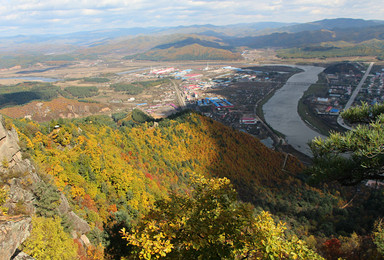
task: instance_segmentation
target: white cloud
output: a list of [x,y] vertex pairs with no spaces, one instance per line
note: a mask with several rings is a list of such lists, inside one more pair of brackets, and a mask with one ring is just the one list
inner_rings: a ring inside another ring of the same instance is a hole
[[68,32],[72,30],[80,30],[101,29],[112,26],[144,27],[149,26],[173,26],[209,23],[219,25],[235,23],[270,21],[283,22],[307,22],[329,18],[343,17],[369,19],[383,19],[384,8],[381,0],[273,0],[269,1],[261,0],[159,0],[76,0],[0,0],[0,30],[3,34],[58,32]]
[[101,10],[93,9],[84,9],[80,12],[84,15],[97,15],[102,13],[102,11]]
[[345,0],[296,0],[292,2],[295,5],[301,5],[320,6],[331,6],[335,7],[345,5],[347,1]]

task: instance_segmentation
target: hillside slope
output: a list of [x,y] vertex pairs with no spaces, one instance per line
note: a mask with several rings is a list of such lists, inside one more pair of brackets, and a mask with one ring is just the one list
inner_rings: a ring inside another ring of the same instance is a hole
[[384,24],[379,26],[361,28],[337,28],[330,30],[326,29],[306,31],[303,31],[295,33],[284,32],[280,33],[274,33],[267,35],[252,37],[234,38],[228,39],[227,43],[233,46],[247,46],[253,48],[281,47],[286,48],[295,47],[299,47],[326,42],[331,42],[344,41],[354,43],[358,43],[374,39],[383,40]]
[[165,46],[160,49],[153,49],[144,53],[139,54],[130,56],[126,56],[125,59],[151,60],[156,61],[161,61],[184,60],[236,60],[241,59],[241,55],[230,51],[219,48],[207,47],[201,45],[196,43],[186,45],[178,47],[176,42],[176,46],[170,45]]
[[[94,245],[103,244],[107,255],[116,257],[130,254],[131,249],[121,238],[119,231],[122,227],[131,228],[145,214],[154,207],[156,200],[167,198],[172,193],[188,195],[191,191],[189,180],[193,173],[202,174],[209,178],[228,177],[238,193],[239,199],[253,204],[257,212],[264,210],[270,211],[278,219],[285,221],[290,234],[295,233],[312,243],[312,247],[323,250],[322,243],[330,236],[342,234],[345,236],[352,233],[367,234],[381,211],[382,205],[372,209],[371,204],[380,199],[380,195],[361,192],[354,202],[355,206],[340,208],[353,193],[347,190],[332,192],[333,188],[325,187],[321,189],[309,186],[304,182],[305,176],[301,174],[303,167],[296,158],[269,149],[252,136],[232,129],[201,115],[188,111],[157,122],[136,112],[125,117],[113,116],[117,122],[106,116],[91,116],[81,119],[53,121],[39,124],[25,119],[13,121],[18,130],[23,156],[32,158],[41,176],[52,178],[55,186],[66,195],[71,209],[79,216],[85,219],[92,229],[87,235]],[[363,255],[367,252],[358,246],[359,254]]]
[[[52,122],[40,125],[23,120],[17,123],[20,130],[23,146],[43,171],[54,177],[56,185],[65,192],[80,215],[85,217],[97,227],[102,227],[107,221],[110,214],[117,210],[130,215],[145,212],[157,198],[165,197],[170,190],[186,190],[188,177],[194,171],[208,176],[225,177],[229,178],[237,190],[241,199],[279,215],[287,220],[296,214],[318,218],[328,222],[326,216],[339,201],[336,197],[322,193],[304,184],[296,175],[303,169],[300,163],[294,157],[288,156],[286,165],[283,169],[285,158],[283,154],[271,150],[249,135],[235,131],[205,117],[192,113],[160,121],[157,127],[152,123],[136,123],[128,118],[121,123],[126,126],[119,127],[108,117],[92,117],[70,121]],[[298,202],[300,196],[308,196],[308,201],[304,204]],[[59,123],[60,129],[51,131]],[[289,221],[297,222],[294,218]]]

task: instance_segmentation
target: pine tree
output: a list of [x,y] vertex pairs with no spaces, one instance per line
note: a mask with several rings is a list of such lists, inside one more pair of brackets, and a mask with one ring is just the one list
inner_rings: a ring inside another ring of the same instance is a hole
[[314,156],[314,165],[311,169],[312,177],[319,180],[337,181],[345,185],[354,185],[366,180],[384,180],[384,104],[371,106],[364,103],[360,106],[354,107],[342,113],[343,119],[355,125],[353,129],[343,134],[339,133],[333,133],[326,139],[315,138],[310,145]]

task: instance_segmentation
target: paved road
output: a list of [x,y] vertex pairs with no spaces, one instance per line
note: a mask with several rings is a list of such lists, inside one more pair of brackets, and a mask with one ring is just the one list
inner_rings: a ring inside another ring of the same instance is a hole
[[180,90],[176,83],[172,80],[171,81],[174,87],[176,94],[178,102],[181,108],[184,108],[186,106],[184,98],[181,95]]
[[286,136],[286,141],[297,150],[309,156],[313,156],[308,145],[309,141],[318,136],[326,138],[307,126],[301,119],[297,110],[298,103],[304,92],[313,83],[317,82],[318,78],[318,74],[322,72],[324,68],[312,66],[294,66],[304,70],[303,72],[293,75],[281,89],[277,90],[275,94],[263,107],[266,122],[274,129],[280,132]]
[[[346,110],[350,108],[357,96],[367,78],[371,70],[374,63],[372,62],[371,62],[363,77],[356,88],[355,89],[347,103],[344,108],[344,110]],[[352,128],[345,124],[344,121],[340,115],[339,115],[337,119],[338,124],[345,128],[349,130],[353,129]]]

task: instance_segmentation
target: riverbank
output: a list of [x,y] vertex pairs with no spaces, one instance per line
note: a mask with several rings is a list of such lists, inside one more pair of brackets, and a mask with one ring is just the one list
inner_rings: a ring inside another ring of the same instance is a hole
[[267,123],[275,130],[285,135],[285,139],[287,143],[300,152],[308,156],[313,156],[307,142],[319,136],[323,138],[326,137],[307,126],[298,113],[298,103],[304,93],[309,87],[313,83],[317,82],[318,76],[324,69],[324,68],[312,66],[294,66],[304,70],[304,72],[293,75],[286,83],[283,87],[276,91],[275,95],[263,106],[264,116]]

